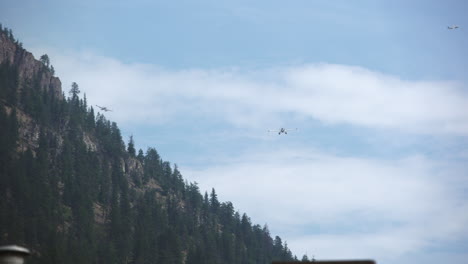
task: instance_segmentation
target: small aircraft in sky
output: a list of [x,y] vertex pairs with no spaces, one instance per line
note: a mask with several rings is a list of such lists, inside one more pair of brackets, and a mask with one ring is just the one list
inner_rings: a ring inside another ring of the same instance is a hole
[[[284,134],[288,134],[288,131],[291,131],[292,129],[281,128],[277,130],[268,130],[268,132],[277,132],[278,134],[279,135],[283,133]],[[298,129],[296,128],[292,131],[297,131]]]
[[457,25],[453,25],[451,26],[446,27],[450,30],[457,29],[460,27]]
[[106,112],[111,111],[113,110],[106,108],[108,107],[104,107],[97,105],[96,104],[97,107],[101,109],[101,110]]

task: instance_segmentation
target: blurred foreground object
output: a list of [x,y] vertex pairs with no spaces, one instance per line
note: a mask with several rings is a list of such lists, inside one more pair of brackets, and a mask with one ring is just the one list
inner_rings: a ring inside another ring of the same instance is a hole
[[30,255],[30,251],[26,248],[15,245],[7,245],[5,246],[0,246],[0,264],[23,264],[26,257]]
[[296,264],[301,263],[305,263],[324,264],[376,264],[376,262],[372,260],[319,260],[313,260],[304,262],[300,261],[292,261],[288,262],[278,261],[273,261],[272,264],[290,264],[294,263]]

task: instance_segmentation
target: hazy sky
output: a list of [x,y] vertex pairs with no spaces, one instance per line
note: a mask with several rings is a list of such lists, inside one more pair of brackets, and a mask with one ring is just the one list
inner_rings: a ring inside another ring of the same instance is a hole
[[[248,214],[254,223],[268,224],[273,235],[280,235],[299,258],[305,253],[318,259],[371,258],[381,263],[464,263],[468,257],[468,76],[468,1],[394,1],[273,0],[243,1],[201,0],[195,1],[107,0],[101,1],[3,0],[0,9],[0,23],[14,30],[15,36],[37,57],[47,52],[67,93],[72,81],[77,82],[91,104],[105,105],[115,111],[106,113],[107,118],[118,122],[126,141],[132,133],[139,148],[155,147],[164,160],[177,163],[186,180],[198,182],[202,190],[216,189],[221,201],[232,201],[237,209]],[[297,132],[279,136],[267,130],[281,127],[298,128]],[[460,25],[458,30],[448,30],[447,25]]]

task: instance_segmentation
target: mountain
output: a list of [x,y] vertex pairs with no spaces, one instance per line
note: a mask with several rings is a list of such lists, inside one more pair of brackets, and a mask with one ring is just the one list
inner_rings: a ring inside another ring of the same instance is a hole
[[88,106],[85,94],[81,99],[78,84],[74,83],[67,97],[63,92],[60,80],[54,76],[54,71],[47,54],[36,60],[32,54],[25,50],[10,30],[0,26],[0,244],[18,244],[28,248],[34,253],[28,263],[205,263],[269,263],[273,260],[295,260],[291,252],[278,236],[272,238],[267,226],[254,225],[248,216],[235,210],[232,202],[219,202],[215,189],[202,195],[196,183],[188,183],[175,165],[161,159],[155,148],[149,148],[144,152],[135,150],[132,137],[127,145],[123,140],[118,125]]

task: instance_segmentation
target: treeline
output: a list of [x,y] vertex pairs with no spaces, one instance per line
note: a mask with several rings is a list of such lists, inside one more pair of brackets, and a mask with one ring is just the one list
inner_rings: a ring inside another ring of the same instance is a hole
[[5,27],[0,23],[0,34],[1,34],[5,35],[10,42],[14,43],[19,46],[18,47],[22,48],[23,44],[17,39],[14,36],[12,29]]
[[[273,240],[267,226],[254,225],[248,215],[239,213],[230,202],[220,202],[214,189],[203,195],[196,184],[185,181],[177,167],[162,159],[154,148],[136,151],[132,137],[126,145],[117,124],[108,120],[87,104],[86,95],[81,98],[78,84],[73,83],[68,96],[63,100],[55,97],[51,90],[39,88],[40,76],[27,82],[28,87],[18,90],[18,68],[14,65],[1,64],[0,69],[0,244],[10,243],[24,245],[33,250],[33,257],[28,263],[185,263],[189,264],[234,263],[269,263],[273,260],[296,260],[286,244],[277,235]],[[27,150],[18,151],[18,142],[25,141],[24,134],[38,134],[38,144],[29,146]],[[19,125],[27,121],[17,119],[19,113],[31,117],[30,125],[26,127]]]

